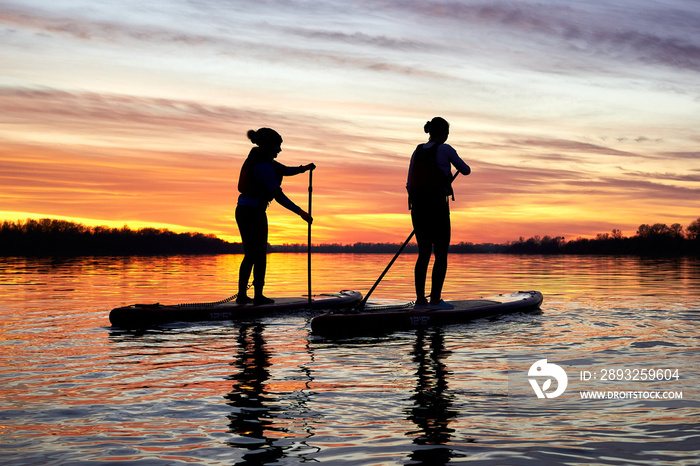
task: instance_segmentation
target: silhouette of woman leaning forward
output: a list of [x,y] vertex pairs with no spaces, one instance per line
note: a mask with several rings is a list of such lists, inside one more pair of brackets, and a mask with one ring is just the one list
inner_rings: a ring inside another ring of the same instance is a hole
[[[428,307],[438,309],[452,309],[452,305],[442,300],[441,295],[447,268],[447,257],[451,234],[449,199],[453,194],[451,185],[452,179],[451,168],[452,164],[461,174],[468,175],[471,171],[470,167],[462,160],[451,146],[445,143],[449,134],[449,123],[441,117],[436,117],[425,124],[424,131],[430,135],[429,142],[418,145],[412,156],[409,168],[407,186],[411,216],[419,251],[415,267],[415,286],[417,298],[415,308]],[[425,294],[425,284],[431,251],[435,257],[432,273],[432,285],[429,304]]]
[[[296,175],[316,168],[313,163],[297,167],[287,167],[274,159],[281,151],[282,137],[271,128],[261,128],[256,131],[248,130],[247,137],[257,146],[252,148],[241,169],[238,186],[240,193],[235,214],[244,249],[244,256],[239,271],[238,294],[236,302],[240,304],[254,303],[254,305],[271,304],[274,300],[264,297],[263,292],[265,282],[268,233],[268,224],[266,212],[267,207],[273,199],[286,208],[299,215],[308,223],[312,223],[312,217],[291,201],[283,192],[281,186],[283,177]],[[253,272],[254,299],[249,298],[246,291],[251,272]]]

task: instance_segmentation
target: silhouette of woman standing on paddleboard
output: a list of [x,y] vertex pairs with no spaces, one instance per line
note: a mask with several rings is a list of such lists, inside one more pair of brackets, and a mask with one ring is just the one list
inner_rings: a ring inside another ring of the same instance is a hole
[[[273,199],[286,208],[299,215],[308,223],[312,223],[312,217],[293,202],[283,193],[281,186],[283,177],[296,175],[316,168],[313,163],[297,167],[288,167],[275,160],[281,151],[282,137],[274,130],[267,127],[256,130],[249,130],[247,136],[256,147],[252,148],[241,169],[238,186],[240,193],[235,214],[244,249],[244,256],[239,271],[238,294],[236,302],[240,304],[247,304],[251,302],[255,305],[270,304],[275,301],[264,296],[263,291],[265,282],[268,233],[268,224],[266,210],[269,204]],[[246,291],[251,272],[253,272],[254,299],[249,298]]]
[[[439,309],[452,309],[452,305],[442,300],[441,295],[447,268],[447,257],[451,234],[449,203],[449,197],[453,197],[451,165],[455,167],[459,172],[467,176],[472,170],[458,155],[454,148],[445,143],[449,134],[449,123],[441,117],[436,117],[424,124],[424,131],[430,135],[428,142],[417,146],[411,158],[408,174],[407,188],[409,196],[409,207],[419,251],[415,267],[415,286],[417,298],[415,308],[427,307]],[[431,251],[435,258],[432,271],[432,284],[429,303],[425,294],[425,284]]]

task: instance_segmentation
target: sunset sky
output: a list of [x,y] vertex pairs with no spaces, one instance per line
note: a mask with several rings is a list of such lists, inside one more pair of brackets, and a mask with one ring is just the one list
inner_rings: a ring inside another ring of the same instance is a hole
[[[700,3],[696,0],[490,1],[334,0],[168,1],[0,0],[0,221],[50,217],[96,225],[169,228],[174,231],[211,233],[231,241],[240,241],[234,216],[239,169],[251,146],[245,131],[265,126],[277,129],[285,139],[279,161],[291,166],[314,162],[313,241],[318,243],[401,242],[411,231],[405,188],[407,166],[414,147],[427,139],[422,124],[438,114],[452,123],[449,142],[472,168],[472,175],[455,180],[456,201],[452,203],[453,242],[502,242],[535,235],[583,237],[618,229],[630,237],[641,223],[689,224],[700,216]],[[307,224],[275,203],[268,209],[271,244],[306,243]],[[284,192],[303,208],[308,206],[308,173],[284,179]]]

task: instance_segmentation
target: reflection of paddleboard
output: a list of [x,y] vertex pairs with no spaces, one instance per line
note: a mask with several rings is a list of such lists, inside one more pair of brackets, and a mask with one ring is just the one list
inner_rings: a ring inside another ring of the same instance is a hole
[[519,312],[525,312],[538,309],[543,301],[543,295],[537,291],[527,291],[468,300],[449,301],[455,308],[448,310],[423,308],[415,309],[412,305],[376,306],[368,305],[363,311],[338,311],[314,317],[311,322],[312,333],[325,336],[376,333],[467,322],[475,319]]
[[[202,321],[233,320],[245,318],[253,318],[272,314],[306,310],[309,309],[308,297],[294,297],[292,298],[275,298],[273,304],[255,306],[250,304],[243,305],[232,302],[165,305],[157,304],[136,304],[113,309],[110,313],[110,322],[116,326],[140,326],[159,323],[183,321]],[[326,310],[349,306],[360,301],[362,297],[361,293],[354,291],[341,291],[337,293],[317,295],[312,298],[311,309]]]

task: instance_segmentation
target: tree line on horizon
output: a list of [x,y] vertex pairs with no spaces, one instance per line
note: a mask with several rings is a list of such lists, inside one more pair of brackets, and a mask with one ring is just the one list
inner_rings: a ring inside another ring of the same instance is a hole
[[127,226],[120,228],[112,228],[104,226],[86,226],[76,222],[44,218],[39,220],[30,219],[16,222],[5,221],[0,226],[0,256],[41,256],[60,255],[69,256],[92,255],[162,255],[185,254],[214,254],[243,253],[242,244],[227,242],[211,234],[191,233],[175,233],[167,229],[145,228],[133,230]]
[[[163,255],[186,254],[242,254],[244,249],[240,243],[230,243],[211,234],[191,233],[175,233],[166,229],[146,228],[133,230],[126,226],[119,228],[100,226],[90,227],[76,222],[44,218],[39,220],[30,219],[15,222],[5,221],[0,225],[0,256],[43,256],[60,255],[69,256],[92,255]],[[462,242],[450,245],[450,253],[555,254],[657,255],[700,255],[700,217],[685,228],[679,224],[641,224],[633,237],[624,237],[620,230],[599,234],[594,239],[580,238],[567,241],[561,236],[553,237],[536,235],[527,239],[521,236],[517,241],[510,241],[503,244]],[[318,253],[395,253],[400,248],[400,243],[380,243],[358,242],[344,245],[336,243],[312,244],[312,251]],[[306,244],[285,244],[269,247],[269,252],[288,252],[305,253],[308,249]],[[408,244],[405,252],[417,253],[417,244]]]
[[[503,244],[462,242],[450,245],[450,253],[491,253],[514,254],[590,254],[615,255],[700,255],[700,217],[685,228],[679,224],[668,225],[660,223],[651,225],[641,224],[633,237],[624,237],[620,229],[613,229],[611,233],[602,233],[591,239],[582,238],[566,241],[563,236],[552,237],[536,235],[527,239],[521,236],[517,241],[510,241]],[[351,245],[333,244],[312,245],[313,251],[321,253],[395,253],[401,245],[397,243],[367,243],[359,242]],[[281,246],[274,246],[277,252],[305,252],[308,246],[301,244],[286,244]],[[417,244],[408,244],[405,250],[408,253],[418,253]]]

